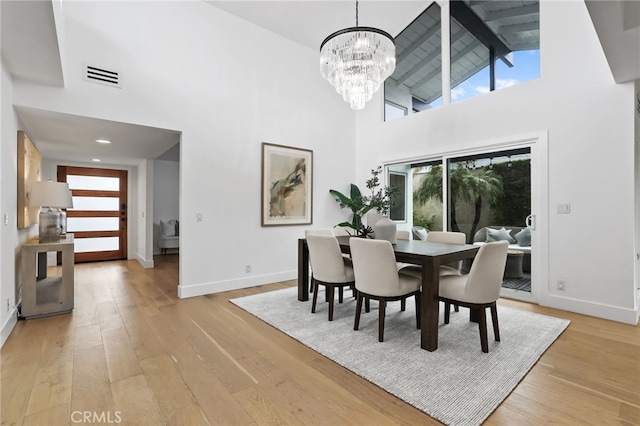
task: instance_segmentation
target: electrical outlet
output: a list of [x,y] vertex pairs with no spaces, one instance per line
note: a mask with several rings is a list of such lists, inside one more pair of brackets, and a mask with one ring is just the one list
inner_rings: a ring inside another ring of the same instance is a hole
[[557,290],[561,291],[565,291],[566,289],[566,281],[562,279],[558,279],[560,280],[557,280]]
[[246,273],[251,273],[251,265],[247,264],[245,267]]

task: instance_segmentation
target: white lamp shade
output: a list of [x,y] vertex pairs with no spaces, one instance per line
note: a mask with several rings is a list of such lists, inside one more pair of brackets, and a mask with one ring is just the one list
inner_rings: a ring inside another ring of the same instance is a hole
[[37,181],[32,184],[29,194],[29,205],[32,206],[46,207],[63,208],[69,208],[73,207],[71,193],[68,183],[48,181]]

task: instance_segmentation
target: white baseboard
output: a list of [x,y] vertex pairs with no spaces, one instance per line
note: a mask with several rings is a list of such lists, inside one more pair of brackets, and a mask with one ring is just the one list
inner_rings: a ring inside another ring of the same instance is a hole
[[17,315],[15,308],[12,308],[9,316],[5,322],[0,332],[0,349],[4,344],[9,336],[16,325],[18,320]]
[[233,290],[251,287],[296,279],[297,277],[297,270],[288,271],[271,274],[252,276],[247,278],[230,280],[184,286],[178,285],[178,298],[187,298]]
[[143,258],[139,255],[138,256],[137,254],[136,259],[144,268],[154,268],[154,261],[152,260],[147,260]]
[[610,320],[634,325],[638,325],[639,312],[637,310],[587,301],[565,297],[554,295],[549,295],[545,298],[545,302],[539,305],[572,312]]

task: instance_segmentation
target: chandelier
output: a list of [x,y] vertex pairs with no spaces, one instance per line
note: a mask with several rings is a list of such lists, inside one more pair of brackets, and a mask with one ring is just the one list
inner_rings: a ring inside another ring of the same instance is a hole
[[356,26],[337,31],[327,37],[320,46],[320,70],[322,75],[350,105],[352,109],[359,110],[364,108],[365,104],[379,88],[386,78],[392,74],[395,68],[395,45],[392,36],[386,32],[376,28],[358,26],[358,1],[356,1]]

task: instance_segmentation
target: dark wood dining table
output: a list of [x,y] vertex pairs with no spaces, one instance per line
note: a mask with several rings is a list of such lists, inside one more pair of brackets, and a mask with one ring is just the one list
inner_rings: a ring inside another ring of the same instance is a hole
[[[416,240],[398,240],[393,246],[397,261],[422,266],[421,319],[421,348],[431,351],[438,349],[439,291],[439,265],[475,257],[479,247],[474,245],[450,244],[429,242]],[[309,301],[309,257],[307,244],[305,239],[298,239],[298,301]],[[337,236],[342,253],[350,253],[349,242],[349,236]]]

